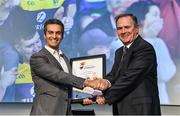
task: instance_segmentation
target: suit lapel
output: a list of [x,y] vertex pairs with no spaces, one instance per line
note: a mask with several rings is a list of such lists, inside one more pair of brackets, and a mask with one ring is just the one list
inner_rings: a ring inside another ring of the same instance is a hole
[[[119,63],[119,66],[117,72],[116,77],[119,77],[120,72],[122,72],[122,70],[126,70],[126,68],[127,68],[130,61],[132,57],[132,53],[135,48],[135,46],[136,48],[139,43],[139,41],[141,38],[139,35],[137,38],[132,44],[128,50],[127,54],[124,58],[124,61]],[[120,59],[123,53],[123,50],[122,49],[123,49],[122,47],[119,55],[120,55]]]
[[123,46],[122,48],[121,46],[120,51],[117,57],[121,59],[118,59],[118,63],[117,61],[118,65],[118,66],[115,77],[117,78],[119,76],[122,66],[121,58],[123,53]]
[[72,73],[72,70],[68,59],[63,53],[63,57],[65,61],[69,71],[69,73]]
[[56,67],[61,69],[62,70],[63,70],[62,66],[60,64],[56,59],[47,49],[43,48],[43,51],[46,55],[51,63],[56,66]]

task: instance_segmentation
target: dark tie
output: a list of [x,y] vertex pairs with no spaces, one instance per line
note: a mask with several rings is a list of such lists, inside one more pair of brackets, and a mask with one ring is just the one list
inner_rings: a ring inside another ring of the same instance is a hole
[[121,58],[121,62],[123,62],[126,55],[128,51],[128,49],[125,45],[123,48],[123,53]]
[[123,68],[124,61],[125,61],[128,50],[128,49],[125,45],[123,48],[123,52],[121,58],[117,72],[115,76],[115,78],[118,78],[121,72],[120,70]]

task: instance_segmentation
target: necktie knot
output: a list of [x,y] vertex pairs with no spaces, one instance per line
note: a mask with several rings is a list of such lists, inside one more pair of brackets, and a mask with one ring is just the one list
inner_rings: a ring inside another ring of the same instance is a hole
[[128,49],[125,45],[123,51],[125,53],[127,53]]

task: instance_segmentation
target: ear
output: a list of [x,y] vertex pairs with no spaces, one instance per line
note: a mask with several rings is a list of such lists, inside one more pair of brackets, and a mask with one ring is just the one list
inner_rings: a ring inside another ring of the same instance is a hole
[[137,35],[138,34],[140,29],[139,25],[137,25],[136,30]]

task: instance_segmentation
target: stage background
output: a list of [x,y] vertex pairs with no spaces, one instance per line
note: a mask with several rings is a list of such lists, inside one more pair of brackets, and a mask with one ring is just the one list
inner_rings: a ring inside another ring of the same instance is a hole
[[[18,0],[15,0],[15,3],[11,1],[6,4],[2,4],[1,7],[5,6],[5,10],[11,9],[10,14],[6,17],[4,22],[0,19],[0,76],[2,84],[0,86],[4,86],[9,85],[3,94],[2,89],[0,92],[0,101],[4,104],[0,104],[7,106],[12,104],[12,111],[14,105],[17,103],[27,103],[32,102],[34,95],[33,83],[31,78],[29,66],[29,59],[32,54],[40,50],[44,46],[43,27],[44,22],[50,18],[59,18],[65,25],[65,32],[64,39],[60,47],[69,58],[106,53],[107,68],[106,72],[109,72],[112,66],[114,58],[114,53],[116,49],[122,46],[122,44],[118,39],[115,32],[115,28],[114,19],[112,18],[112,14],[126,12],[126,9],[132,5],[135,1],[143,1],[150,2],[150,0],[64,0],[55,0],[44,3],[39,0],[35,1],[31,0],[22,0],[18,5]],[[180,77],[179,79],[180,71],[180,49],[179,45],[180,41],[180,17],[177,15],[180,10],[180,4],[179,0],[153,0],[158,6],[152,9],[153,13],[151,12],[147,17],[147,22],[150,27],[145,26],[143,31],[147,34],[145,39],[151,43],[152,43],[156,51],[158,62],[158,82],[160,94],[161,104],[166,105],[180,105]],[[14,66],[17,70],[18,75],[15,77],[14,68]],[[14,83],[10,82],[15,78],[16,79]],[[135,12],[140,6],[132,11]],[[27,104],[20,104],[19,107]],[[138,14],[146,13],[143,11]],[[154,36],[158,30],[157,36]],[[1,16],[4,14],[0,12]],[[153,38],[149,38],[152,36],[153,34]],[[15,7],[12,6],[13,3]]]

